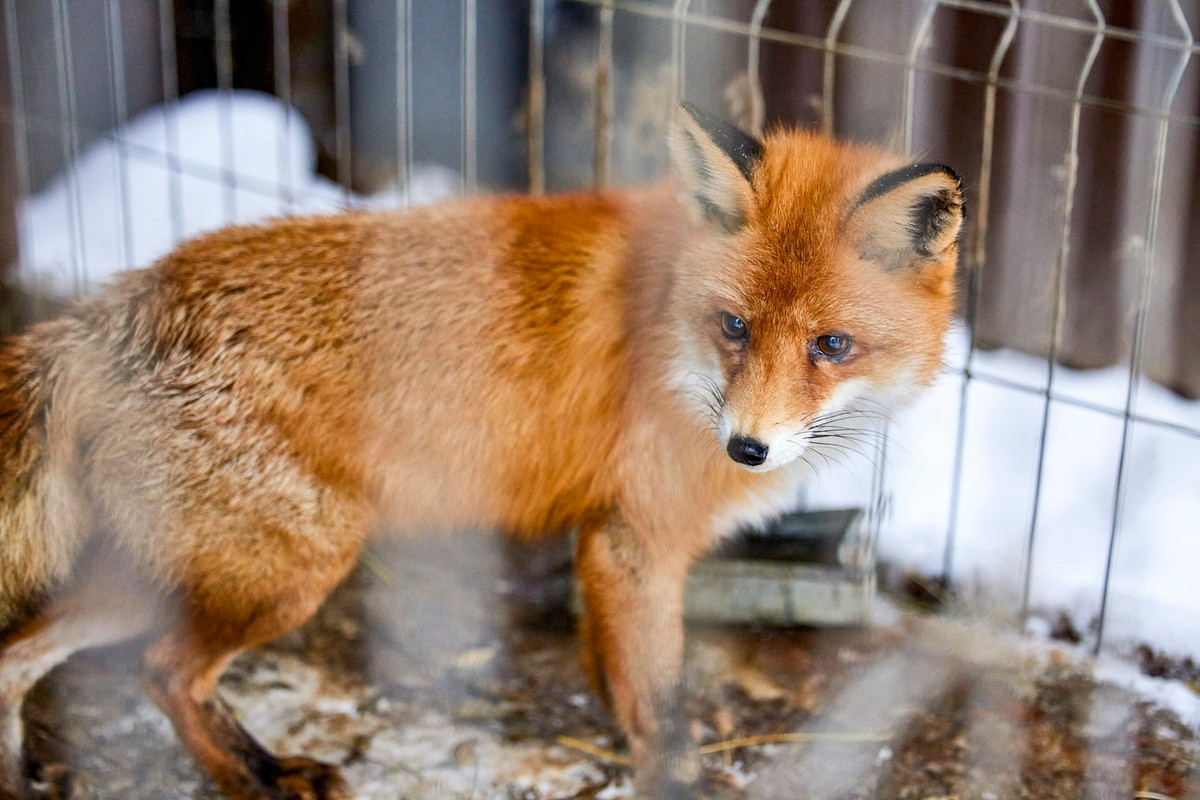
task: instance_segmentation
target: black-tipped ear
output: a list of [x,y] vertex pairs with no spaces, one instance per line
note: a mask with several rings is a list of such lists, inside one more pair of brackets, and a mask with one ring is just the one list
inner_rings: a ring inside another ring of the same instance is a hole
[[718,148],[731,160],[747,181],[751,181],[754,168],[763,156],[763,144],[751,134],[711,113],[703,110],[689,102],[682,102],[681,109],[690,115]]
[[963,218],[963,193],[960,175],[948,166],[931,163],[915,163],[885,174],[872,181],[859,196],[852,215],[860,249],[864,257],[879,261],[891,269],[910,263],[915,259],[930,259],[943,255],[957,240]]
[[734,232],[744,225],[753,207],[754,197],[751,183],[754,170],[762,157],[764,145],[751,135],[709,113],[685,102],[677,112],[669,140],[672,161],[685,189],[685,200],[700,220],[713,223],[726,232]]

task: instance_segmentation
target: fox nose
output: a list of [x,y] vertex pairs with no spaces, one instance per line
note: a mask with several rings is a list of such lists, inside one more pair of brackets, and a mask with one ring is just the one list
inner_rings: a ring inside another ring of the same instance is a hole
[[727,447],[728,454],[736,462],[750,466],[759,466],[767,459],[768,446],[753,438],[735,434],[730,440]]

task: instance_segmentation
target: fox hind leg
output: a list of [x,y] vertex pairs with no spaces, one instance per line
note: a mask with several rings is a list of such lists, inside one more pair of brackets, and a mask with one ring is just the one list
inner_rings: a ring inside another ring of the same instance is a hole
[[205,593],[203,586],[186,596],[173,625],[147,649],[144,660],[146,692],[173,724],[176,732],[200,764],[229,797],[271,800],[323,800],[347,796],[338,768],[305,758],[280,758],[271,754],[242,727],[217,692],[217,681],[233,658],[247,648],[275,639],[306,621],[349,570],[357,553],[357,548],[323,560],[321,567],[305,571],[305,560],[285,552],[268,555],[273,567],[270,579],[218,587],[219,591]]
[[242,728],[227,705],[217,696],[216,683],[221,673],[241,648],[234,646],[210,646],[198,640],[186,628],[176,628],[149,649],[146,656],[148,694],[171,720],[178,734],[202,766],[226,793],[235,798],[269,798],[273,800],[320,800],[343,797],[344,788],[336,767],[303,758],[276,758]]

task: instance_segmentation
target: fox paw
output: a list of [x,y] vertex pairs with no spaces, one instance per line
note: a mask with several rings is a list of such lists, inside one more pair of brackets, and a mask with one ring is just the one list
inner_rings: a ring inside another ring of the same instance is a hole
[[278,759],[278,773],[273,782],[269,796],[273,800],[344,800],[349,797],[349,793],[338,768],[332,765],[306,758],[294,757]]

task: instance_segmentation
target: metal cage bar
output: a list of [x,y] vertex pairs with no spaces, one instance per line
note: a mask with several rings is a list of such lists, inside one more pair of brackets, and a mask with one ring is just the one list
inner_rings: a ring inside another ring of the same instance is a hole
[[412,9],[411,0],[399,0],[396,5],[396,40],[395,45],[397,56],[396,95],[395,99],[397,110],[396,133],[397,193],[396,202],[407,208],[412,203],[411,184],[414,163],[412,109]]
[[1084,0],[1095,21],[1090,44],[1077,81],[1071,112],[1066,160],[1067,169],[1064,197],[1063,219],[1059,235],[1059,244],[1053,279],[1054,308],[1051,322],[1050,347],[1047,359],[1046,385],[1047,390],[1040,422],[1038,454],[1036,463],[1031,515],[1022,553],[1021,601],[1019,619],[1022,624],[1028,615],[1031,586],[1032,563],[1036,532],[1041,510],[1050,419],[1053,404],[1050,398],[1056,376],[1058,355],[1062,345],[1063,322],[1066,312],[1066,276],[1070,255],[1070,245],[1079,163],[1079,137],[1084,89],[1104,40],[1105,17],[1095,0]]
[[986,262],[986,241],[988,226],[995,137],[997,90],[1000,70],[1015,38],[1019,20],[1020,8],[1017,0],[1009,0],[1010,13],[990,60],[985,96],[978,190],[974,199],[973,242],[967,253],[966,265],[967,273],[965,309],[966,323],[970,335],[959,402],[949,515],[943,556],[942,577],[948,584],[952,571],[955,539],[962,489],[962,475],[964,466],[972,366],[977,349],[974,333],[979,307],[979,293],[981,274]]
[[599,8],[595,78],[595,127],[593,169],[593,185],[597,188],[607,187],[611,180],[611,164],[614,135],[613,131],[615,108],[614,73],[614,43],[615,11],[609,2]]
[[[52,4],[56,71],[59,83],[59,116],[61,153],[64,165],[70,165],[75,161],[79,151],[79,135],[77,125],[77,102],[68,7],[65,0],[57,0]],[[77,174],[68,169],[65,174],[66,180],[68,213],[67,218],[68,237],[70,242],[71,278],[75,293],[80,294],[88,289],[86,249],[83,240],[82,203]]]
[[529,191],[535,195],[544,194],[546,186],[545,163],[545,123],[546,101],[545,66],[545,24],[546,0],[531,0],[530,10],[529,81],[528,91],[527,138]]
[[349,208],[354,205],[352,192],[353,174],[350,107],[350,53],[352,38],[348,20],[348,0],[334,0],[333,28],[334,44],[333,48],[334,64],[334,129],[336,161],[336,179],[341,190],[343,207]]
[[927,42],[937,10],[939,6],[937,0],[927,0],[921,14],[908,48],[905,65],[905,79],[903,101],[902,134],[902,148],[905,154],[911,154],[913,146],[914,113],[916,94],[916,83],[918,55]]
[[686,48],[688,17],[691,0],[674,0],[671,12],[672,28],[671,51],[671,62],[674,78],[671,106],[676,106],[686,98]]
[[761,79],[760,53],[761,49],[761,34],[766,16],[772,4],[772,0],[757,0],[751,17],[748,35],[747,72],[750,106],[748,123],[751,132],[758,136],[762,133],[765,123],[765,101]]
[[214,52],[217,74],[218,104],[217,102],[219,155],[222,177],[222,200],[226,223],[237,220],[237,177],[234,159],[234,136],[232,116],[233,62],[233,37],[230,0],[214,0]]
[[[107,36],[106,44],[109,78],[112,85],[110,104],[114,128],[118,129],[128,121],[128,103],[126,93],[123,38],[119,0],[105,0],[105,16]],[[134,237],[128,178],[128,150],[123,136],[114,136],[117,157],[115,161],[115,182],[118,187],[120,202],[119,210],[121,234],[118,238],[118,262],[126,266],[132,266]]]
[[[21,198],[28,198],[32,192],[30,161],[28,145],[29,125],[26,115],[26,104],[24,86],[24,75],[18,31],[16,0],[5,0],[4,7],[7,57],[12,107],[10,117],[14,146],[16,188]],[[23,240],[23,247],[36,258],[34,238],[26,215],[19,213],[18,234]]]
[[158,0],[160,46],[162,55],[161,72],[162,90],[167,113],[164,118],[164,139],[166,147],[165,155],[168,172],[168,186],[172,239],[177,242],[183,237],[184,225],[178,128],[177,121],[179,104],[177,51],[175,44],[174,7],[173,0]]
[[476,4],[478,0],[462,0],[462,128],[462,180],[464,191],[475,191],[478,182],[477,169],[477,12]]
[[281,177],[278,188],[278,196],[287,211],[294,210],[296,201],[296,187],[294,183],[294,154],[291,147],[291,132],[293,99],[292,95],[289,8],[289,0],[272,0],[272,38],[275,94],[286,107],[283,136],[280,146],[278,167]]
[[[1152,186],[1146,227],[1144,256],[1140,265],[1139,286],[1134,320],[1132,349],[1113,506],[1112,526],[1107,550],[1094,649],[1098,655],[1103,646],[1110,609],[1110,592],[1116,554],[1119,546],[1128,490],[1127,480],[1141,370],[1154,271],[1153,267],[1161,211],[1169,117],[1159,118],[1156,134]],[[1177,44],[1180,52],[1179,61],[1167,84],[1162,100],[1163,109],[1168,111],[1173,104],[1189,61],[1194,52],[1195,40],[1178,0],[1170,0],[1171,11],[1184,36]]]
[[[838,39],[848,14],[852,0],[839,0],[825,36],[819,45],[824,53],[824,60],[822,78],[822,100],[821,131],[826,134],[832,134],[834,123],[834,103],[836,56],[838,52]],[[763,36],[763,31],[759,30],[759,36]]]

